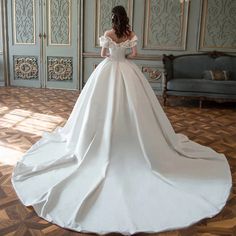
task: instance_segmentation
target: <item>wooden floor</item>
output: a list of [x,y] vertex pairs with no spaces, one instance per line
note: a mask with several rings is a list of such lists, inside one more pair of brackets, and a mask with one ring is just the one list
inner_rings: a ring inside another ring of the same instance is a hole
[[[43,131],[52,131],[58,126],[62,126],[67,119],[79,94],[75,91],[52,90],[46,89],[12,88],[0,88],[0,235],[14,235],[18,236],[25,235],[48,235],[58,236],[63,235],[79,235],[79,233],[61,228],[46,221],[37,216],[32,207],[26,207],[20,203],[12,187],[10,179],[13,167],[16,162],[28,148],[40,138]],[[199,110],[197,102],[173,101],[171,106],[164,108],[176,132],[185,134],[191,139],[201,144],[209,146],[217,151],[225,154],[229,162],[233,176],[233,188],[229,199],[223,210],[216,216],[210,219],[205,219],[190,227],[180,230],[165,232],[153,235],[177,236],[178,235],[185,236],[200,235],[204,236],[223,235],[236,235],[236,104],[230,103],[222,103],[207,102],[203,103],[203,108]],[[138,235],[149,235],[144,233]]]

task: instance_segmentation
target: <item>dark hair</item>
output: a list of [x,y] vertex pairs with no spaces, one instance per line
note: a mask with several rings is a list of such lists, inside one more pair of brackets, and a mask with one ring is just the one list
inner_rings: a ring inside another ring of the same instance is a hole
[[116,34],[118,38],[121,38],[123,36],[129,36],[131,32],[129,23],[129,19],[127,15],[126,11],[124,7],[120,5],[116,6],[112,9],[112,27],[115,31],[115,35]]

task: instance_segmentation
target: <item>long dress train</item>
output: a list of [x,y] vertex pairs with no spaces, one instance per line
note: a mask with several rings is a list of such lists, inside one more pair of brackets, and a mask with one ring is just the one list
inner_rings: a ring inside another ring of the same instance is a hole
[[188,226],[204,218],[216,215],[224,206],[229,196],[232,185],[231,172],[225,155],[217,152],[210,148],[189,140],[187,136],[175,132],[157,99],[150,85],[136,64],[130,60],[125,58],[126,49],[136,45],[138,40],[136,35],[131,39],[121,43],[117,43],[107,36],[100,36],[100,45],[109,49],[111,56],[103,60],[96,68],[87,81],[76,102],[69,118],[63,128],[59,127],[51,133],[45,132],[40,140],[33,145],[16,164],[12,176],[12,183],[17,194],[24,205],[33,207],[39,216],[62,227],[82,232],[92,232],[102,234],[113,232],[117,232],[128,235],[138,232],[159,232]]

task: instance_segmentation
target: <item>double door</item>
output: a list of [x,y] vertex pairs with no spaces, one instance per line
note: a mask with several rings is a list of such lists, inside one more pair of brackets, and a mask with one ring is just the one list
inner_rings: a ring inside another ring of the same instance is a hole
[[10,84],[16,86],[23,86],[49,88],[76,89],[78,85],[78,21],[78,0],[10,0],[7,7],[8,17],[9,58],[10,76]]

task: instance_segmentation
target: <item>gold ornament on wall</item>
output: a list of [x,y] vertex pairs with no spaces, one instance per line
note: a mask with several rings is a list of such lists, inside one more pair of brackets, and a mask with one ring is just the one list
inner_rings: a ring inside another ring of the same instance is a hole
[[72,62],[72,58],[70,57],[48,57],[48,80],[65,81],[72,80],[73,69]]
[[32,80],[37,79],[38,79],[38,62],[36,57],[31,57],[15,56],[14,59],[14,74],[15,72],[14,79]]
[[160,80],[162,78],[162,74],[163,74],[161,70],[160,72],[160,70],[148,67],[142,67],[142,72],[143,72],[148,74],[149,80]]

